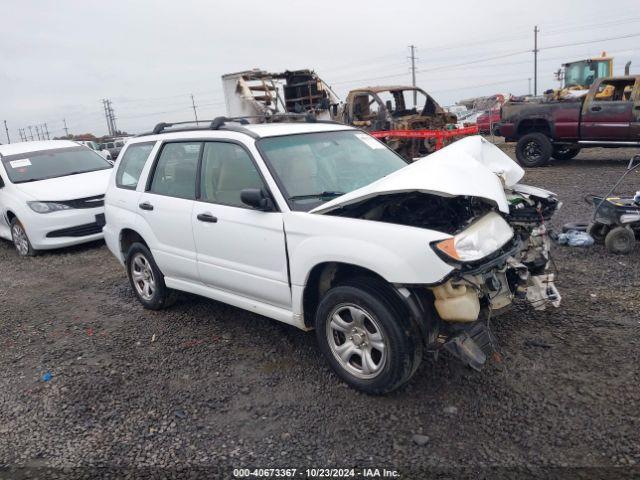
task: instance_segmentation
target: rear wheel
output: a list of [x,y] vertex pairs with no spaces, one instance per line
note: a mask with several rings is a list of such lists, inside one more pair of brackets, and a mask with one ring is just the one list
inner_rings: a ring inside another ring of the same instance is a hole
[[587,228],[587,233],[594,239],[595,243],[600,244],[604,244],[606,237],[609,232],[610,228],[609,226],[598,222],[591,222]]
[[25,229],[21,222],[17,218],[13,218],[11,222],[11,230],[12,240],[17,251],[20,256],[35,256],[38,251],[34,250],[28,237]]
[[391,291],[389,286],[376,280],[364,279],[351,281],[331,289],[325,294],[316,312],[316,335],[321,351],[337,375],[352,387],[370,394],[383,394],[398,388],[410,379],[419,365],[422,357],[422,340],[418,328]]
[[549,161],[552,155],[553,147],[549,138],[544,133],[529,133],[520,138],[516,146],[516,156],[520,164],[526,167],[538,167],[546,165]]
[[552,157],[557,160],[562,161],[569,160],[575,157],[580,152],[580,148],[572,145],[554,145],[553,150]]
[[149,249],[143,243],[134,243],[129,249],[127,255],[127,271],[130,282],[135,294],[142,305],[146,308],[154,310],[159,310],[171,306],[175,301],[178,293],[166,287],[164,280],[164,276],[157,266]]
[[615,227],[606,236],[605,241],[605,245],[608,251],[615,254],[627,254],[632,251],[635,243],[635,236],[633,231],[624,227]]

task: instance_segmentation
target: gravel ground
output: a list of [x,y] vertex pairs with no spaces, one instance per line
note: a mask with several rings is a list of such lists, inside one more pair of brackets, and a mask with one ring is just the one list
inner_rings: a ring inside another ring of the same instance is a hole
[[[313,335],[211,300],[185,295],[169,311],[144,311],[132,295],[123,270],[101,242],[23,260],[17,257],[10,243],[0,240],[0,478],[13,478],[11,467],[52,468],[47,477],[87,475],[180,476],[233,477],[230,470],[221,473],[212,467],[396,467],[403,478],[504,477],[547,476],[569,477],[581,466],[586,478],[633,478],[640,464],[639,311],[640,264],[638,250],[628,256],[612,256],[599,246],[586,249],[554,247],[553,253],[559,270],[558,286],[564,298],[561,308],[538,312],[520,306],[496,321],[495,332],[500,342],[501,360],[480,372],[464,369],[451,359],[425,360],[410,385],[386,397],[370,397],[348,388],[332,374],[320,356]],[[557,191],[565,205],[554,220],[555,227],[572,220],[587,220],[592,209],[581,200],[585,193],[603,193],[621,174],[632,151],[593,149],[568,162],[528,171],[524,182]],[[638,190],[638,175],[624,184],[628,192]],[[48,382],[42,380],[47,371],[53,376]]]

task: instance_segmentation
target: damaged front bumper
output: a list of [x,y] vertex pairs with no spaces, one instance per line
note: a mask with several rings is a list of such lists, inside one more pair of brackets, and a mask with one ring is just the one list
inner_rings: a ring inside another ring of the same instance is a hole
[[440,284],[423,288],[432,299],[433,317],[430,321],[427,349],[434,352],[444,349],[467,365],[480,370],[497,349],[497,343],[491,329],[491,319],[509,310],[517,299],[527,303],[535,309],[541,310],[550,305],[556,307],[560,306],[561,297],[554,283],[554,274],[548,271],[549,257],[549,245],[544,224],[524,234],[515,234],[512,240],[491,255],[478,262],[459,263],[454,271]]

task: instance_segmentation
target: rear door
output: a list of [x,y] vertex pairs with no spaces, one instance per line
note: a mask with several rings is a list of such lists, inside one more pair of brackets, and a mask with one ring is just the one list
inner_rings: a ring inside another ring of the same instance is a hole
[[595,141],[629,141],[631,132],[630,128],[633,116],[633,88],[635,83],[633,79],[620,78],[622,79],[607,79],[601,80],[586,98],[583,106],[581,126],[581,139]]
[[146,188],[138,200],[137,207],[142,218],[153,234],[154,242],[150,245],[155,261],[166,276],[189,281],[198,281],[195,246],[192,229],[191,218],[195,197],[198,164],[203,142],[195,141],[176,141],[163,143],[149,174]]
[[261,188],[266,191],[265,183],[249,152],[239,144],[228,141],[210,141],[205,143],[202,158],[199,197],[193,209],[192,222],[197,254],[198,267],[201,283],[283,308],[291,308],[291,292],[288,279],[287,258],[282,213],[277,211],[267,212],[256,210],[244,204],[240,198],[240,192],[247,188]]

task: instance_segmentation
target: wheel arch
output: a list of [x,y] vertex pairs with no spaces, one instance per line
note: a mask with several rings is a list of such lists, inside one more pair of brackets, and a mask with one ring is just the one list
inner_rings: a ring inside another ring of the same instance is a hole
[[391,285],[387,280],[373,270],[354,264],[336,261],[326,261],[317,264],[310,270],[305,283],[302,302],[305,327],[312,328],[314,323],[314,316],[318,305],[324,293],[334,286],[351,278],[369,278],[384,282]]
[[548,136],[551,136],[552,128],[551,122],[545,118],[528,118],[520,121],[517,126],[516,130],[518,138],[530,133],[542,133]]
[[130,228],[124,228],[120,231],[119,238],[119,244],[123,259],[126,258],[126,254],[129,249],[133,244],[138,242],[143,244],[145,247],[149,248],[148,242],[144,238],[144,237],[135,230]]

